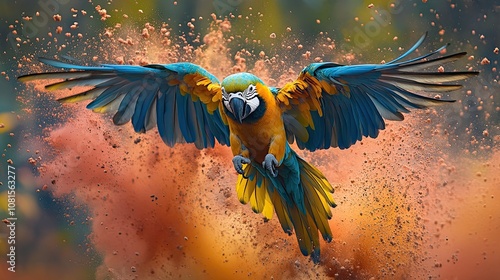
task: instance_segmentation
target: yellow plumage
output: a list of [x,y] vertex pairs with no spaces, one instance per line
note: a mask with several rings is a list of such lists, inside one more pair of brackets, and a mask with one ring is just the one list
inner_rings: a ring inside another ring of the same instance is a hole
[[[237,194],[239,201],[244,204],[250,203],[253,211],[257,213],[262,213],[266,219],[272,219],[273,209],[273,205],[270,198],[267,188],[270,183],[267,178],[264,177],[249,165],[245,165],[244,168],[245,171],[244,176],[239,174],[236,186]],[[257,183],[260,182],[260,185]]]

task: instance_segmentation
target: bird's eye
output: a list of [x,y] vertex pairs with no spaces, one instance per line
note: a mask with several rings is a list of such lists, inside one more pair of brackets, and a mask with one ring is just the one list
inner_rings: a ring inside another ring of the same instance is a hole
[[256,88],[253,84],[249,85],[245,92],[245,96],[247,100],[250,99],[254,98],[257,95]]

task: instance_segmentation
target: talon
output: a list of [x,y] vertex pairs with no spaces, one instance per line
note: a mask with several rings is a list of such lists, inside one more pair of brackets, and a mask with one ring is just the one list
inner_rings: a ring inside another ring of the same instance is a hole
[[262,164],[263,168],[267,170],[273,177],[276,177],[278,174],[277,168],[278,166],[278,162],[276,158],[273,154],[267,154],[263,163]]
[[247,158],[239,155],[237,155],[233,157],[233,164],[236,171],[238,173],[242,175],[244,175],[243,164],[248,164],[251,162],[250,159]]

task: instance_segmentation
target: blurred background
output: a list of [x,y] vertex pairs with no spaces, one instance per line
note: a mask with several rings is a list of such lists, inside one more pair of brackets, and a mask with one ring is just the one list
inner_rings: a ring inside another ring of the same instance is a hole
[[[498,35],[500,3],[496,1],[334,1],[318,0],[268,1],[236,0],[194,1],[100,1],[45,0],[41,1],[0,1],[0,145],[2,152],[0,163],[0,219],[8,218],[8,165],[15,167],[16,273],[8,272],[9,230],[5,221],[0,228],[0,279],[116,279],[223,278],[227,277],[280,279],[289,277],[355,279],[385,278],[446,279],[491,279],[498,274],[500,223],[499,131],[500,109],[498,66],[500,39]],[[450,42],[447,53],[466,51],[468,56],[453,64],[444,66],[447,71],[482,71],[478,78],[465,81],[463,89],[444,97],[458,100],[452,105],[414,114],[403,123],[391,124],[378,139],[368,139],[346,151],[332,150],[300,154],[320,167],[335,186],[337,204],[331,224],[337,238],[330,244],[323,244],[323,262],[317,267],[299,254],[294,236],[285,236],[275,218],[266,223],[247,206],[240,205],[235,194],[230,152],[224,147],[200,152],[185,144],[172,149],[165,147],[156,132],[135,135],[128,125],[118,128],[110,125],[109,117],[86,112],[83,104],[61,106],[54,98],[71,92],[46,93],[41,84],[20,84],[15,78],[20,75],[49,69],[36,61],[37,57],[67,56],[81,63],[166,63],[188,61],[199,63],[220,78],[237,71],[250,71],[262,77],[267,84],[278,86],[294,78],[303,67],[316,61],[332,61],[344,64],[379,63],[391,60],[404,52],[427,31],[429,37],[419,50],[420,55]]]

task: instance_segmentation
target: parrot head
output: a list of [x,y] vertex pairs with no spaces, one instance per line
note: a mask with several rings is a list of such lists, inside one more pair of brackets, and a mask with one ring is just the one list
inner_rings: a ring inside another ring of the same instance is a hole
[[249,73],[236,73],[238,74],[233,74],[225,78],[222,82],[222,101],[227,115],[236,121],[241,123],[251,116],[255,118],[259,117],[253,114],[265,110],[265,105],[263,99],[259,97],[259,93],[257,90],[257,84],[264,84],[259,78]]

